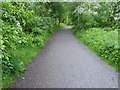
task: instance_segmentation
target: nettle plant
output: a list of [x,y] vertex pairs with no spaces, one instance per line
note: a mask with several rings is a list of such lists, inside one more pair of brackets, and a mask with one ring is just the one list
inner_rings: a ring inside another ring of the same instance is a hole
[[[28,45],[30,44],[29,39],[31,37],[26,37],[28,36],[24,33],[24,29],[23,29],[25,25],[27,19],[32,15],[32,11],[27,10],[26,12],[25,8],[25,5],[26,3],[21,4],[23,3],[12,2],[10,3],[6,2],[2,2],[2,15],[1,19],[2,17],[1,23],[2,21],[2,42],[1,40],[2,46],[1,44],[2,52],[2,61],[3,77],[3,81],[5,78],[5,76],[11,73],[16,73],[23,70],[22,68],[23,64],[22,66],[22,61],[20,60],[16,60],[15,61],[16,53],[18,46],[23,45]],[[17,57],[17,58],[21,59],[18,57]]]
[[2,2],[2,20],[6,22],[10,22],[8,23],[13,24],[15,25],[19,23],[17,22],[19,22],[21,26],[24,26],[26,22],[26,21],[33,13],[33,11],[27,10],[26,9],[28,8],[25,8],[27,3],[28,7],[29,5],[29,3],[12,2],[10,3],[6,2]]
[[32,42],[35,44],[43,46],[42,42],[43,43],[44,43],[44,39],[41,38],[47,37],[49,34],[53,33],[55,24],[55,19],[49,17],[45,17],[33,16],[35,17],[31,17],[31,18],[27,20],[26,24],[25,28],[26,26],[25,31],[26,29],[27,33],[32,34],[32,38],[33,36],[34,38]]
[[[17,46],[21,45],[22,44],[27,44],[27,38],[24,37],[26,36],[24,32],[23,34],[22,28],[18,26],[14,25],[9,25],[5,23],[4,24],[2,27],[2,29],[3,33],[2,31],[3,39],[3,46],[4,44],[3,55],[4,55],[2,61],[2,67],[4,71],[3,70],[3,74],[14,72],[16,71],[13,63],[15,60],[12,60],[13,56],[15,56],[16,53],[14,52],[17,50]],[[19,65],[23,66],[20,64],[23,62],[21,62],[17,64]]]

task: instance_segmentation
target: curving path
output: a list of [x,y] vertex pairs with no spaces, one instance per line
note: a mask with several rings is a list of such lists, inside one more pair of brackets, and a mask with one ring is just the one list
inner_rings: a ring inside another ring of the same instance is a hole
[[77,40],[70,30],[70,27],[66,27],[59,30],[48,40],[45,47],[40,51],[35,59],[27,66],[27,70],[21,77],[17,79],[16,84],[10,86],[13,88],[117,88],[118,86],[118,75],[113,68],[105,63],[98,57],[92,52],[84,45]]

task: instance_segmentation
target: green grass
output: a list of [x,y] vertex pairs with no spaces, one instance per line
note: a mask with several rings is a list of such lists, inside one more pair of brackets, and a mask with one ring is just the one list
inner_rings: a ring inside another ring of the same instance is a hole
[[77,30],[75,33],[73,29],[73,33],[74,32],[76,37],[83,43],[96,53],[97,55],[101,57],[101,59],[105,61],[107,63],[113,66],[116,70],[116,71],[120,71],[119,62],[119,54],[118,49],[119,51],[118,40],[118,31],[116,30],[114,30],[110,28],[90,28],[92,29],[84,30]]
[[66,27],[67,25],[63,23],[60,23],[60,28]]
[[[29,47],[25,46],[22,46],[18,47],[18,48],[16,52],[16,56],[15,54],[16,57],[13,58],[16,59],[22,60],[23,64],[23,66],[19,67],[20,66],[16,67],[19,68],[23,69],[22,72],[26,71],[25,70],[25,65],[29,62],[35,57],[37,53],[40,49],[38,46],[33,47],[27,46]],[[12,83],[16,82],[15,81],[15,77],[16,78],[21,75],[21,72],[17,72],[16,74],[12,74],[6,75],[5,79],[2,84],[4,84],[1,86],[6,87]]]

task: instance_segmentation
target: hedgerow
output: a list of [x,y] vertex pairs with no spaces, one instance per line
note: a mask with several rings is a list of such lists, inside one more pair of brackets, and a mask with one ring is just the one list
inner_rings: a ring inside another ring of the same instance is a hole
[[[30,62],[33,57],[35,56],[38,51],[39,50],[44,46],[46,41],[57,28],[59,28],[59,25],[56,20],[58,20],[57,19],[49,15],[52,15],[50,14],[52,10],[50,7],[51,10],[47,11],[48,10],[45,6],[42,10],[41,8],[41,12],[36,11],[34,8],[39,8],[39,5],[44,6],[48,5],[48,3],[42,3],[38,2],[34,3],[22,2],[2,2],[2,10],[1,8],[2,14],[1,20],[2,24],[2,31],[1,29],[2,34],[0,34],[0,58],[2,58],[2,77],[3,87],[5,87],[12,83],[15,78],[16,77],[17,77],[22,73],[25,71],[25,65],[29,62]],[[42,16],[40,15],[42,12]]]

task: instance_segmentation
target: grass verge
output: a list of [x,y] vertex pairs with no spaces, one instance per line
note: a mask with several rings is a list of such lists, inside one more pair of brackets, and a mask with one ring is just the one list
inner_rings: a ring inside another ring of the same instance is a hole
[[75,35],[81,42],[87,46],[92,50],[99,56],[100,56],[102,60],[103,60],[107,63],[112,66],[116,69],[116,71],[120,72],[119,59],[119,52],[118,52],[120,48],[119,49],[118,40],[118,30],[114,30],[110,28],[89,28],[91,29],[83,30],[73,30],[73,31]]

